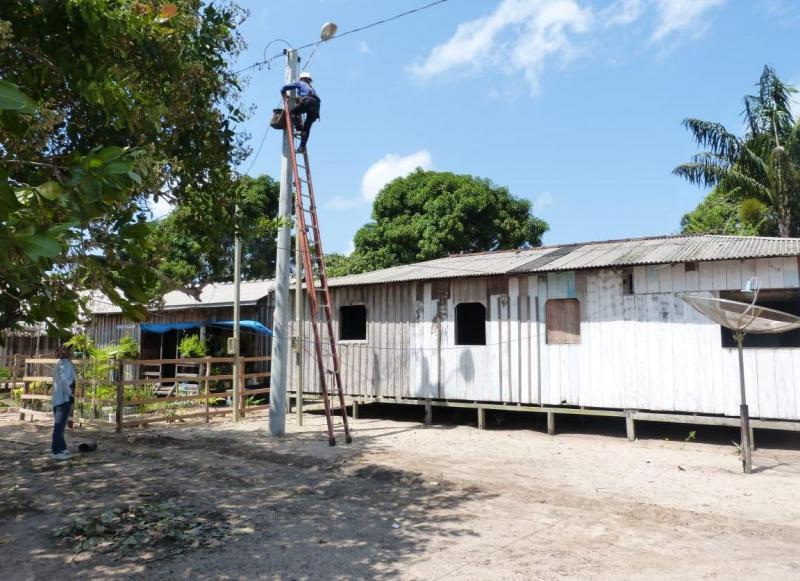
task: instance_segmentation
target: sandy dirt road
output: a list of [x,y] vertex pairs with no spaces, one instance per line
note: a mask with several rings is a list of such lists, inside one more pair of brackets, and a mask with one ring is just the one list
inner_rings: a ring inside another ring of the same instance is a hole
[[[755,454],[756,475],[743,476],[732,445],[652,439],[633,442],[601,432],[547,435],[535,430],[504,427],[481,431],[467,425],[433,425],[377,417],[355,420],[355,444],[328,448],[320,416],[310,416],[302,429],[290,422],[288,436],[278,441],[267,437],[264,417],[249,419],[234,427],[231,423],[187,424],[137,430],[123,435],[71,433],[72,445],[89,436],[98,440],[98,452],[55,464],[47,455],[49,429],[42,425],[0,422],[0,578],[255,579],[800,579],[800,452],[787,435],[788,444],[760,449]],[[51,531],[77,517],[95,515],[115,507],[166,499],[199,512],[212,512],[240,531],[217,548],[188,549],[181,554],[155,559],[146,551],[123,558],[73,550],[57,543]]]

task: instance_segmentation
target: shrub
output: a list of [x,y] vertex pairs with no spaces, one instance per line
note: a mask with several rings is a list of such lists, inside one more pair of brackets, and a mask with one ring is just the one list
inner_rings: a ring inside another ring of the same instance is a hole
[[186,358],[203,357],[207,354],[207,348],[205,342],[201,339],[199,335],[188,335],[181,340],[178,347],[178,350],[181,356]]

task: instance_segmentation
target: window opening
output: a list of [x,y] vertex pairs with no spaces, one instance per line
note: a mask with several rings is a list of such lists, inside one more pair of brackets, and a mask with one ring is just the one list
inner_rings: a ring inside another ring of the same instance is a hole
[[486,307],[481,303],[473,302],[471,303],[460,303],[455,306],[455,317],[456,345],[486,345]]
[[339,340],[345,341],[348,340],[367,340],[367,322],[366,307],[363,305],[353,305],[351,306],[344,306],[340,307],[339,330]]

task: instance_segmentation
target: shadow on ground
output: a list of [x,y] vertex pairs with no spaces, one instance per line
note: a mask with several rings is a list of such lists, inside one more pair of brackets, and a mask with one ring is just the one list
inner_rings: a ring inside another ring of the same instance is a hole
[[[464,522],[479,517],[467,505],[489,498],[487,493],[472,487],[461,488],[445,481],[428,481],[419,474],[372,465],[360,457],[381,438],[381,432],[364,429],[359,445],[328,450],[319,433],[306,432],[265,443],[266,438],[252,433],[209,432],[203,435],[177,429],[172,436],[145,430],[129,435],[95,434],[99,451],[64,463],[53,462],[47,455],[49,428],[13,424],[0,427],[0,544],[4,552],[3,578],[85,577],[170,578],[178,575],[199,578],[237,577],[328,578],[346,577],[393,578],[401,573],[404,564],[432,542],[445,542],[471,533]],[[243,533],[229,539],[222,548],[196,550],[151,563],[144,554],[115,561],[102,554],[74,554],[70,548],[58,545],[51,531],[77,517],[99,514],[114,507],[166,499],[199,512],[216,510]]]

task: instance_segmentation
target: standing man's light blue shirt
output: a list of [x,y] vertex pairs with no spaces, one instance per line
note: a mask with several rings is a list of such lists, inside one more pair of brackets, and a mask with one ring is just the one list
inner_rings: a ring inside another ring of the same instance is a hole
[[71,385],[75,382],[76,379],[74,366],[68,358],[63,358],[58,361],[55,368],[53,377],[52,404],[53,407],[69,402],[72,395]]

